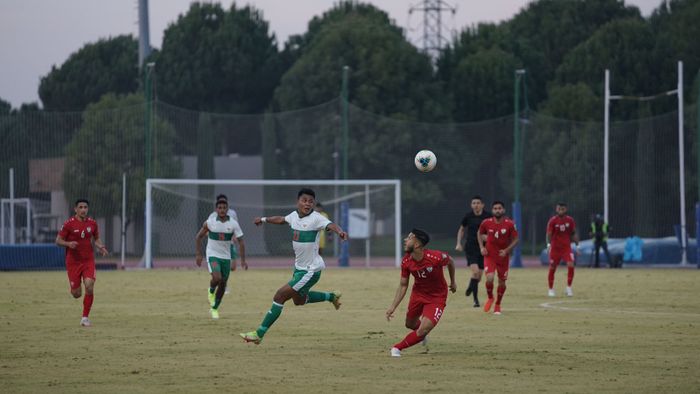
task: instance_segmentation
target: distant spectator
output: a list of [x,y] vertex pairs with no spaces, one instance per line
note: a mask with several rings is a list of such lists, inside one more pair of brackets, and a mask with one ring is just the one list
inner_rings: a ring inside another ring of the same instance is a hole
[[591,224],[591,230],[589,234],[594,242],[595,255],[594,266],[595,268],[599,268],[599,256],[600,248],[602,247],[609,265],[611,267],[613,266],[613,262],[609,253],[607,243],[609,231],[610,229],[607,222],[606,223],[601,214],[596,214]]

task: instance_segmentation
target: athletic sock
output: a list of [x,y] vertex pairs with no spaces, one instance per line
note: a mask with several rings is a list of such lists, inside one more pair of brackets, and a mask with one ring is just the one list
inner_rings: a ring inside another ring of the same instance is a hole
[[567,285],[570,287],[572,284],[574,276],[574,267],[572,266],[573,267],[568,267],[567,281]]
[[417,331],[418,330],[414,330],[407,334],[405,338],[401,341],[393,346],[394,347],[400,350],[410,347],[422,341],[424,337],[425,336],[418,336]]
[[260,326],[256,331],[259,337],[262,338],[270,327],[271,327],[280,315],[283,308],[283,304],[279,304],[273,301],[271,308],[266,314]]
[[215,298],[215,302],[213,306],[212,305],[212,309],[218,309],[218,307],[219,307],[222,300],[221,298]]
[[497,289],[497,296],[496,305],[500,305],[503,297],[506,290],[506,286],[504,285],[499,285]]
[[85,294],[83,301],[83,317],[88,317],[94,300],[94,294]]
[[314,303],[326,301],[330,301],[332,297],[331,293],[327,292],[309,291],[307,299],[307,303]]
[[554,280],[556,269],[557,268],[555,264],[550,264],[549,269],[548,277],[548,281],[549,289],[552,289],[554,285]]
[[212,294],[214,294],[216,289],[216,287],[210,287],[209,289],[209,293]]
[[474,283],[472,288],[472,292],[473,298],[475,303],[478,303],[478,295],[479,279],[472,279],[472,280]]
[[493,289],[494,285],[493,282],[489,282],[487,281],[485,285],[488,298],[491,299],[493,298]]

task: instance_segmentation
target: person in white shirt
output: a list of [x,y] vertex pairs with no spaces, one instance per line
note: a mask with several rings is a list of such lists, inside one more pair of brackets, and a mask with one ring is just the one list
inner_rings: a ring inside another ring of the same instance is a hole
[[266,333],[280,315],[285,302],[292,298],[295,305],[302,305],[326,301],[332,303],[337,311],[341,305],[341,295],[339,291],[328,292],[310,291],[311,287],[320,279],[321,271],[325,268],[325,264],[319,252],[319,231],[334,231],[344,242],[349,237],[344,230],[314,210],[315,202],[315,194],[313,190],[304,187],[297,194],[297,209],[287,216],[255,217],[254,224],[259,225],[266,223],[291,226],[293,236],[292,243],[295,254],[295,268],[292,279],[286,284],[279,288],[273,298],[272,306],[265,316],[258,330],[240,334],[244,341],[259,344]]

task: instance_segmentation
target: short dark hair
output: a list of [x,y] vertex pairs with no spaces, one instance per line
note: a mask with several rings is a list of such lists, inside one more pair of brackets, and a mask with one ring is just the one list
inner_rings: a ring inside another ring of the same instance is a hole
[[228,201],[224,199],[217,199],[216,204],[215,202],[215,206],[219,207],[217,206],[220,204],[224,204],[228,205]]
[[505,205],[502,201],[498,200],[495,200],[494,202],[493,200],[492,207],[496,205],[500,205],[504,207],[505,209]]
[[312,189],[308,188],[303,188],[298,191],[297,199],[298,199],[303,195],[305,194],[311,196],[315,199],[316,196],[314,191]]
[[89,206],[89,201],[87,199],[81,198],[76,200],[74,206],[76,206],[76,208],[79,204],[84,202],[85,204]]
[[428,233],[422,230],[417,228],[413,228],[411,231],[414,235],[421,243],[424,246],[428,244],[430,240],[430,237]]
[[481,196],[479,195],[475,195],[470,199],[473,200],[478,200],[483,202],[483,200]]
[[561,201],[557,203],[557,206],[560,206],[567,207],[567,204],[565,202],[561,202]]
[[226,195],[224,194],[220,194],[216,196],[216,200],[218,201],[219,200],[225,200],[227,201],[228,199]]

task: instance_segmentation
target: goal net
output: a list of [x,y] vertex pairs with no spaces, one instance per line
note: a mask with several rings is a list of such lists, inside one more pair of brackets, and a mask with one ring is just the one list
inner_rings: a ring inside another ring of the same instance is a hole
[[297,193],[302,187],[314,189],[317,201],[333,222],[339,224],[349,233],[350,242],[341,242],[332,232],[327,232],[325,244],[322,254],[327,266],[358,266],[369,267],[396,266],[400,264],[401,249],[400,180],[227,180],[174,179],[148,179],[146,183],[146,213],[144,267],[188,267],[195,264],[195,235],[214,208],[216,196],[222,194],[227,196],[230,208],[236,211],[244,236],[248,264],[252,267],[292,267],[294,258],[289,227],[269,224],[258,227],[252,223],[256,216],[285,216],[296,209]]

